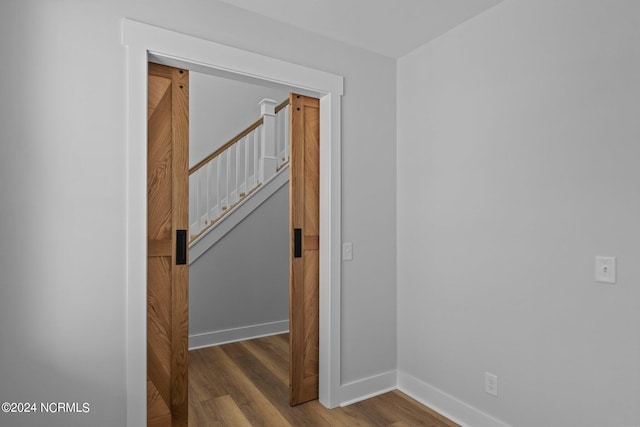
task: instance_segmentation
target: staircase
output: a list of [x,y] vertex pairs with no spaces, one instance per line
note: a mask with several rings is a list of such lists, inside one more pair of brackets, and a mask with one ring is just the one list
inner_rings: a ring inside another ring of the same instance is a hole
[[[289,99],[279,104],[269,99],[264,99],[260,102],[261,110],[261,118],[194,166],[189,171],[189,238],[191,262],[195,259],[219,239],[213,235],[223,233],[212,233],[222,222],[227,222],[226,229],[230,229],[262,202],[288,181],[289,147]],[[238,216],[232,222],[226,219],[232,216]],[[261,192],[260,197],[253,197]],[[254,198],[253,204],[248,202]]]

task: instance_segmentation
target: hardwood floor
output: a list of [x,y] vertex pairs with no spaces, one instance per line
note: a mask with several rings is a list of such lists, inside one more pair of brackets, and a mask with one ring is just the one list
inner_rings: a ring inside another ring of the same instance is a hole
[[189,427],[228,426],[232,427],[253,426],[277,427],[310,425],[315,426],[382,426],[405,427],[410,426],[455,427],[459,426],[398,391],[394,391],[344,407],[330,410],[323,407],[317,400],[293,407],[288,405],[288,333],[257,339],[190,351],[189,380]]

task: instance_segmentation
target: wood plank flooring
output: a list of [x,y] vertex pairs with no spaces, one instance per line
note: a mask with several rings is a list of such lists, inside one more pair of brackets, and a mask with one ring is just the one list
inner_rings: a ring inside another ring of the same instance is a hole
[[397,390],[344,407],[330,410],[323,407],[317,400],[293,407],[288,405],[288,333],[257,339],[190,351],[189,380],[189,427],[227,426],[231,427],[254,426],[282,427],[291,426],[388,426],[399,427],[416,426],[439,427],[460,427]]

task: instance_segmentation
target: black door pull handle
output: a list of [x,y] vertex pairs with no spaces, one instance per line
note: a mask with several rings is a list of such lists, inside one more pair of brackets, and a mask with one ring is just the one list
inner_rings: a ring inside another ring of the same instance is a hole
[[294,258],[298,258],[302,257],[302,232],[301,228],[295,228],[294,231]]
[[185,265],[187,262],[187,230],[176,230],[176,265]]

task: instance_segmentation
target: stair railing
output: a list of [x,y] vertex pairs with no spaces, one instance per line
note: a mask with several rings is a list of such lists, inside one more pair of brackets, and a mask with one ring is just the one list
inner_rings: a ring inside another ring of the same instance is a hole
[[189,182],[190,242],[193,242],[208,231],[227,214],[244,200],[261,185],[271,179],[277,172],[289,163],[289,99],[277,105],[274,100],[264,99],[260,102],[261,110],[261,118],[194,166],[189,171]]

